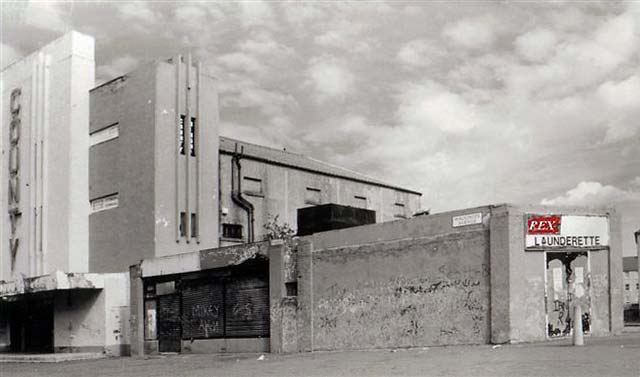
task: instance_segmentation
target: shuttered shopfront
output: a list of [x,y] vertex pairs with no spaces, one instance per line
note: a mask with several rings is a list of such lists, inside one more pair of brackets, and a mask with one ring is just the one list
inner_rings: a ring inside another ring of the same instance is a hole
[[[147,318],[145,326],[156,326],[160,352],[175,351],[169,339],[183,340],[229,338],[256,338],[269,337],[270,324],[269,309],[269,290],[266,266],[254,265],[244,268],[231,268],[210,273],[200,273],[196,276],[182,276],[175,279],[175,294],[165,295],[147,295],[146,302],[155,301],[157,305],[157,324]],[[162,283],[146,282],[148,286],[155,286]],[[147,288],[148,293],[156,289]],[[146,333],[153,334],[148,328]]]

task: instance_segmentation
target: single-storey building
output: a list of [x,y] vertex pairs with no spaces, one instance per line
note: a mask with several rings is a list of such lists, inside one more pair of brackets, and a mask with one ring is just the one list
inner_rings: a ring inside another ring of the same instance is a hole
[[540,206],[504,205],[480,207],[319,233],[282,242],[267,242],[206,250],[144,261],[131,267],[131,345],[133,355],[163,351],[197,352],[254,351],[288,352],[429,346],[434,345],[504,343],[540,341],[571,335],[573,326],[573,307],[580,305],[583,313],[580,319],[587,334],[612,335],[622,331],[622,266],[620,220],[613,210],[585,208],[555,208]]

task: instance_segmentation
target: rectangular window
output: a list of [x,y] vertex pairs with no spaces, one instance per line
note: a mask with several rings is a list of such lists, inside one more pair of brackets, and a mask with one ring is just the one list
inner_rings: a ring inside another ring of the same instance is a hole
[[321,199],[321,190],[316,188],[308,187],[306,188],[305,197],[305,204],[312,204],[316,205],[321,204],[322,200]]
[[94,213],[114,208],[118,207],[119,202],[118,193],[116,193],[107,196],[91,200],[90,205],[90,209],[91,213]]
[[190,155],[194,157],[196,156],[196,146],[195,148],[196,140],[196,135],[195,131],[196,127],[196,118],[192,116],[190,124],[190,134],[189,143]]
[[197,217],[195,213],[191,213],[191,224],[190,222],[191,230],[191,237],[197,237]]
[[184,115],[180,115],[179,134],[179,152],[181,155],[185,155],[185,120],[186,116]]
[[636,290],[640,290],[640,283],[636,283]]
[[394,217],[397,218],[406,218],[406,212],[405,205],[402,203],[395,203],[394,206]]
[[354,206],[358,208],[368,208],[367,205],[367,198],[363,196],[354,196]]
[[104,128],[96,131],[90,134],[90,147],[113,139],[118,138],[119,134],[119,123],[115,123]]
[[186,226],[187,216],[185,212],[181,212],[180,214],[180,218],[179,231],[181,237],[186,237]]
[[244,176],[243,179],[243,192],[249,195],[258,196],[263,196],[262,180],[258,178],[248,177]]
[[242,225],[236,224],[224,224],[222,225],[223,229],[223,238],[234,239],[241,239],[243,238],[242,229]]

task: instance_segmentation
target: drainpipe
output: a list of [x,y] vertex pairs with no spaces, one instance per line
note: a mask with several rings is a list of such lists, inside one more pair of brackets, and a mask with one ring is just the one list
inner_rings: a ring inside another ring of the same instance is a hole
[[247,212],[248,220],[248,234],[247,239],[248,243],[254,242],[254,206],[247,199],[242,196],[241,181],[241,168],[240,159],[243,153],[243,146],[238,154],[238,144],[236,143],[232,159],[232,201],[235,203]]

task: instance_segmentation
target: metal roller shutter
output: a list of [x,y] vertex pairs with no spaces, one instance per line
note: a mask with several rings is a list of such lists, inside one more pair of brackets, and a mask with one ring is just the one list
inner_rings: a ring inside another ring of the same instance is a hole
[[222,283],[217,280],[211,281],[200,280],[184,284],[182,291],[183,319],[182,323],[183,329],[182,339],[215,338],[224,336],[224,292]]
[[159,343],[159,352],[180,352],[181,327],[180,298],[178,294],[162,295],[158,297],[157,327],[157,331]]
[[227,283],[225,293],[226,337],[269,337],[269,295],[268,282],[266,276],[235,276]]

